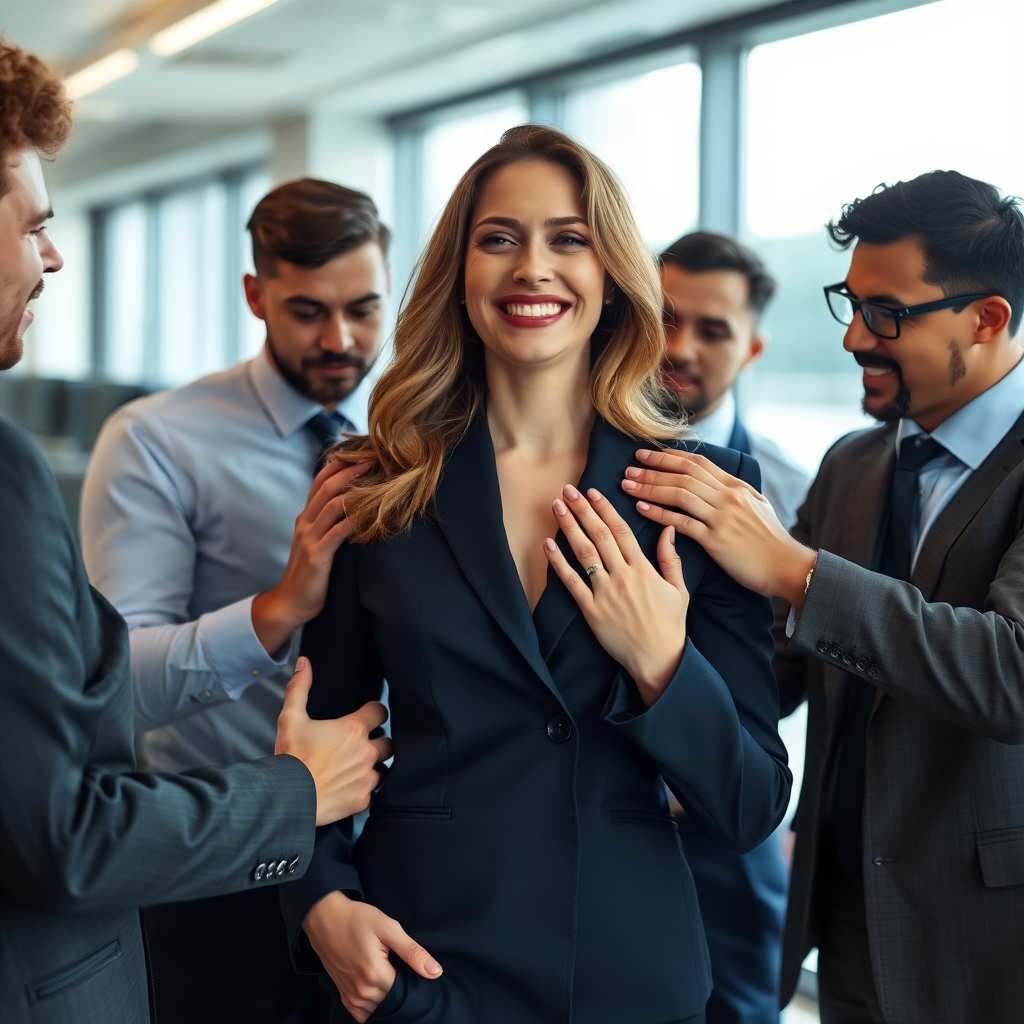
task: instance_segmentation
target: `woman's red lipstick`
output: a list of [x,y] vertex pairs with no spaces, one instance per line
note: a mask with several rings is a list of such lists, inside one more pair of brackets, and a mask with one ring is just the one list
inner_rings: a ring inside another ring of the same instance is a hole
[[501,297],[493,302],[501,318],[511,326],[523,328],[537,328],[549,326],[561,318],[573,304],[561,296],[545,294],[513,294]]

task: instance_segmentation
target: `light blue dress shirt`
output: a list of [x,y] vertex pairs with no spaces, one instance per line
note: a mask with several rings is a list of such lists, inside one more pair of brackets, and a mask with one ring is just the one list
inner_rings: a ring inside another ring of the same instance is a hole
[[[251,620],[252,597],[278,583],[287,562],[295,520],[305,505],[318,452],[315,437],[303,425],[323,408],[285,383],[264,352],[252,360],[187,385],[134,401],[114,413],[100,433],[85,480],[81,505],[82,552],[91,582],[123,615],[129,626],[136,730],[144,733],[153,768],[174,771],[264,757],[273,752],[277,719],[291,668],[293,643],[271,657],[257,639]],[[366,403],[373,381],[369,375],[337,409],[360,434],[366,431]]]
[[[786,454],[780,446],[770,439],[747,429],[752,455],[759,464],[762,475],[762,492],[772,506],[779,520],[788,530],[793,526],[810,484],[810,476]],[[693,425],[694,435],[709,444],[728,448],[737,417],[737,409],[733,393],[729,390],[719,408]]]
[[[927,464],[918,475],[920,502],[917,515],[911,526],[912,571],[930,529],[956,493],[991,453],[1024,411],[1024,359],[1002,379],[948,418],[929,435],[950,453]],[[911,419],[901,419],[897,432],[897,451],[905,439],[925,432]]]

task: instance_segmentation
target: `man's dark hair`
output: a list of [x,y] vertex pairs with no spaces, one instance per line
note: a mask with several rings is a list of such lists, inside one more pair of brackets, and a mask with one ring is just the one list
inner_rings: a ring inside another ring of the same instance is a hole
[[335,258],[371,242],[379,243],[386,260],[390,235],[388,228],[380,222],[376,205],[364,193],[322,180],[305,178],[279,185],[260,200],[247,224],[252,240],[254,265],[258,274],[267,277],[275,276],[277,260],[282,260],[302,267],[317,268]]
[[840,217],[826,226],[831,238],[842,248],[847,248],[857,239],[880,246],[913,236],[920,238],[925,258],[924,282],[941,288],[945,296],[973,293],[986,293],[1003,297],[1011,305],[1010,335],[1017,333],[1024,310],[1024,220],[1016,197],[1003,198],[994,186],[953,171],[932,171],[905,182],[878,186],[872,194],[846,205]]
[[696,231],[683,236],[662,252],[659,258],[661,263],[672,263],[691,273],[698,273],[725,270],[738,272],[746,278],[748,285],[748,306],[758,318],[774,294],[776,283],[759,257],[750,249],[728,236],[704,231]]

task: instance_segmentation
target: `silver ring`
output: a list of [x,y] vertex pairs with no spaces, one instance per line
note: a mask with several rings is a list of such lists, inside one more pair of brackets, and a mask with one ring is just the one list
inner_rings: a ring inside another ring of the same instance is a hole
[[586,568],[585,571],[588,576],[592,576],[602,567],[598,564],[594,564]]

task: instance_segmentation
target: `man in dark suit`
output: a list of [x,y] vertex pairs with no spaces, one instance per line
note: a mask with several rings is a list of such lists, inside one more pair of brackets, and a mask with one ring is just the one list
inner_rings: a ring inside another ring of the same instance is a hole
[[785,709],[807,696],[809,719],[804,785],[795,823],[797,838],[784,945],[782,989],[788,1001],[807,951],[817,945],[822,1021],[897,1024],[1019,1020],[1024,1009],[1024,655],[1024,366],[1018,332],[1024,307],[1024,219],[1016,201],[956,172],[932,172],[853,202],[829,231],[840,245],[856,244],[845,282],[825,289],[831,310],[848,328],[843,344],[864,369],[864,408],[883,425],[842,438],[826,456],[790,537],[754,491],[697,457],[643,454],[648,469],[631,472],[623,487],[637,497],[673,506],[684,514],[650,505],[645,513],[700,541],[728,572],[754,590],[780,596],[775,667]]
[[[219,769],[202,769],[179,775],[135,772],[127,629],[111,605],[90,588],[53,479],[27,435],[0,419],[0,1014],[5,1024],[132,1024],[149,1019],[151,1003],[138,905],[260,888],[296,879],[307,869],[316,828],[365,807],[378,777],[373,765],[389,753],[389,741],[368,739],[386,715],[381,704],[368,705],[344,720],[312,722],[304,711],[312,674],[306,661],[293,678],[279,722],[275,756]],[[18,363],[31,316],[27,303],[42,291],[42,274],[59,271],[64,261],[46,233],[50,213],[38,152],[55,153],[71,129],[70,105],[60,81],[37,59],[0,42],[0,72],[4,102],[0,128],[0,371]]]

